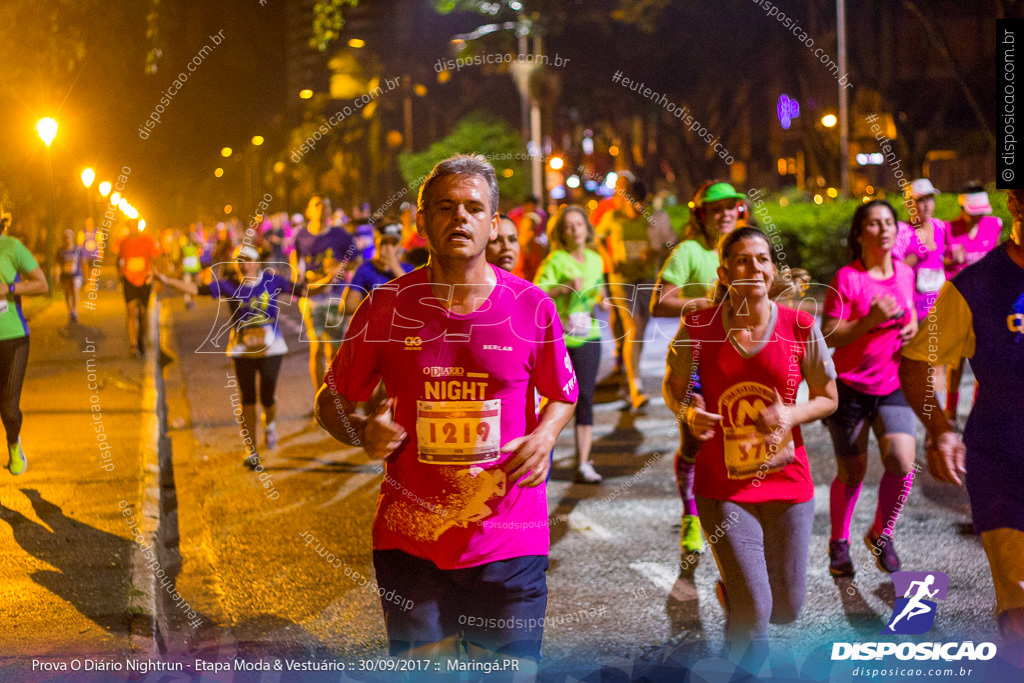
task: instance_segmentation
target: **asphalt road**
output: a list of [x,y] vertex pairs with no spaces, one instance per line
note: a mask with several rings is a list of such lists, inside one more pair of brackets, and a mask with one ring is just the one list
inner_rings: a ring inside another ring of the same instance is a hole
[[[163,474],[164,565],[180,598],[155,603],[156,634],[110,623],[127,620],[133,573],[126,551],[131,539],[115,501],[147,480],[141,454],[132,471],[118,460],[117,480],[65,438],[62,420],[77,421],[90,400],[81,375],[81,334],[61,336],[62,313],[55,304],[39,320],[40,338],[52,322],[50,341],[34,346],[25,398],[27,442],[37,443],[29,473],[16,482],[4,471],[0,547],[6,560],[0,570],[4,628],[0,628],[0,677],[48,679],[41,671],[31,675],[32,659],[60,663],[81,652],[112,660],[139,657],[184,664],[186,675],[197,661],[346,662],[348,673],[220,673],[216,680],[398,680],[395,673],[351,673],[387,655],[381,604],[361,577],[372,577],[370,527],[381,470],[360,451],[332,441],[311,419],[313,392],[295,306],[285,306],[284,325],[289,346],[278,391],[280,446],[264,453],[264,481],[242,466],[242,444],[232,408],[231,362],[203,344],[217,318],[217,303],[202,299],[193,311],[171,297],[163,302],[164,369],[170,441]],[[721,655],[724,616],[713,594],[717,571],[710,553],[683,570],[678,542],[681,509],[671,469],[677,429],[660,397],[638,416],[627,412],[614,382],[599,387],[594,450],[596,467],[606,478],[599,487],[572,483],[572,430],[562,433],[548,490],[552,545],[542,676],[544,680],[680,680],[689,668],[691,680],[729,680],[731,669]],[[825,428],[816,423],[803,429],[817,492],[806,605],[797,623],[771,627],[775,680],[853,680],[854,662],[829,662],[832,642],[874,641],[891,614],[895,595],[890,578],[875,568],[865,546],[853,543],[856,579],[836,583],[827,572],[828,488],[836,469]],[[971,533],[969,508],[963,490],[918,476],[895,531],[905,570],[942,571],[949,575],[949,594],[927,636],[903,636],[903,640],[998,642],[993,615],[994,592],[979,539]],[[111,354],[104,408],[128,421],[112,430],[138,450],[153,408],[146,405],[142,363],[119,358],[119,300],[95,314]],[[649,330],[642,371],[652,394],[657,393],[673,321],[661,320]],[[858,538],[873,520],[881,462],[873,456],[852,529]],[[53,549],[61,532],[76,561],[73,569]],[[954,680],[1000,680],[992,662],[989,668]],[[333,565],[312,550],[310,537],[333,554]],[[136,383],[111,384],[131,366]],[[63,511],[63,518],[34,499],[31,490]],[[104,675],[120,681],[131,675],[122,671]],[[613,346],[605,346],[606,372]],[[45,578],[58,571],[59,586]]]

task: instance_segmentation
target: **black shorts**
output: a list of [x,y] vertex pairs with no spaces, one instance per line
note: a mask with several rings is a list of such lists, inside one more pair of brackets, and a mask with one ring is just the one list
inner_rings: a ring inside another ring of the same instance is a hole
[[373,558],[392,656],[401,656],[416,647],[454,636],[483,649],[501,655],[539,660],[547,600],[546,573],[548,566],[548,556],[526,556],[497,561],[462,569],[442,570],[433,563],[398,550],[373,550]]
[[900,389],[883,396],[866,394],[855,389],[837,379],[838,401],[837,411],[823,420],[830,432],[837,457],[855,457],[861,454],[858,442],[864,437],[866,428],[873,427],[877,436],[899,433],[916,436],[917,419]]
[[134,285],[122,277],[122,281],[125,301],[127,303],[133,300],[141,300],[144,305],[148,305],[152,286],[149,281],[141,287]]

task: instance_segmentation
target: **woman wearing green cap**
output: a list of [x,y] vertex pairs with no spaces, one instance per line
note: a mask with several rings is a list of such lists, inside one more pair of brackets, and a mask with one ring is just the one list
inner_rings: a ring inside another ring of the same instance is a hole
[[[729,183],[710,181],[698,190],[691,204],[692,209],[684,240],[672,252],[658,276],[651,299],[651,311],[654,316],[680,318],[684,310],[691,312],[710,307],[709,291],[716,279],[719,260],[716,246],[720,238],[734,230],[745,213],[744,195],[740,193]],[[683,503],[683,512],[680,544],[684,553],[700,553],[703,548],[699,519],[693,491],[695,458],[701,444],[682,424],[680,416],[680,446],[674,457],[677,487]]]

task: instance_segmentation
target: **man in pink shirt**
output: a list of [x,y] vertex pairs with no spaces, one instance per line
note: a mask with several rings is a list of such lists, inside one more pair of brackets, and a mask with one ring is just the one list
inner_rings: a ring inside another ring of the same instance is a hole
[[[471,657],[500,655],[521,660],[519,671],[536,671],[545,614],[549,534],[545,484],[551,447],[573,413],[578,390],[554,303],[540,289],[486,262],[486,246],[498,231],[498,189],[493,167],[481,157],[459,155],[438,163],[421,186],[416,224],[431,249],[429,264],[374,290],[358,309],[316,399],[316,418],[327,431],[344,443],[363,447],[371,457],[386,460],[373,529],[374,562],[392,654],[410,657],[457,656],[462,641]],[[381,381],[386,399],[374,403],[371,399]],[[354,405],[369,400],[368,414],[358,413]],[[549,401],[537,415],[537,392]]]

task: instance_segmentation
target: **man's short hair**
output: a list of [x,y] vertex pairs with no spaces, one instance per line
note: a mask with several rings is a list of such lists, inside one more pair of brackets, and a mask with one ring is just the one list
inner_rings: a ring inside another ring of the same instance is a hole
[[428,174],[420,188],[417,207],[419,211],[424,211],[428,205],[431,186],[440,178],[451,175],[481,176],[487,182],[489,190],[489,213],[492,214],[498,211],[499,194],[495,170],[485,157],[478,155],[465,155],[459,154],[439,162]]

